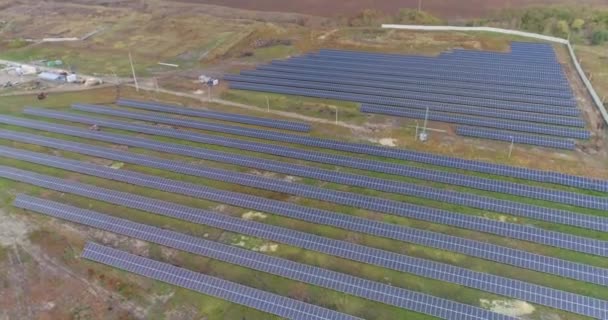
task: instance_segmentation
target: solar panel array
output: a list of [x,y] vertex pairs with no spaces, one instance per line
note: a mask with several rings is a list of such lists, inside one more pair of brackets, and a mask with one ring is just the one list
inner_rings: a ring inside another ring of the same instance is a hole
[[[444,210],[429,208],[377,198],[355,194],[349,199],[347,194],[342,198],[336,198],[342,194],[328,189],[323,189],[316,192],[332,194],[328,196],[311,193],[310,197],[314,199],[325,199],[330,202],[349,204],[355,207],[371,210],[376,207],[379,212],[467,229],[499,235],[512,238],[580,251],[605,255],[606,246],[602,241],[555,232],[522,225],[502,222],[481,217],[455,213]],[[199,185],[144,175],[128,171],[117,171],[103,166],[93,165],[65,158],[52,156],[5,147],[0,147],[0,155],[7,157],[76,172],[143,186],[169,192],[180,193],[188,196],[199,197],[213,201],[217,201],[239,206],[248,202],[244,199],[235,202],[227,203],[225,191],[203,187]],[[257,206],[266,206],[269,199],[254,197]],[[293,205],[289,203],[279,202],[274,204],[281,206],[281,211]],[[238,184],[242,182],[233,177],[226,177],[224,181]],[[259,203],[261,199],[266,199],[266,203]],[[292,208],[301,209],[300,205]],[[241,198],[246,195],[238,193]],[[363,201],[373,201],[368,203]]]
[[[322,50],[318,53],[277,61],[253,70],[245,70],[239,75],[228,75],[224,77],[233,89],[258,91],[351,101],[374,106],[361,111],[418,119],[423,118],[425,113],[420,110],[428,108],[431,112],[430,120],[480,127],[576,139],[589,139],[591,134],[585,127],[567,79],[552,48],[537,49],[534,44],[521,46],[515,43],[511,53],[485,52],[470,50],[456,50],[432,57],[381,54],[335,50]],[[536,145],[548,147],[565,146],[568,142],[549,143],[551,138],[540,137]],[[528,139],[516,139],[523,143],[532,141]],[[395,110],[383,110],[384,106]]]
[[[541,112],[549,106],[542,104],[518,102],[509,101],[505,102],[489,98],[466,97],[449,94],[428,93],[428,92],[421,93],[414,91],[408,91],[407,88],[396,89],[380,88],[370,88],[366,86],[339,84],[332,80],[331,84],[312,81],[304,81],[288,79],[281,79],[241,75],[226,75],[223,79],[228,80],[273,86],[284,86],[289,87],[311,89],[377,96],[378,101],[384,97],[391,98],[407,99],[405,100],[398,100],[394,99],[395,104],[401,106],[416,106],[420,109],[424,103],[434,106],[439,106],[446,104],[455,108],[465,108],[471,106],[502,109],[509,110],[517,110],[535,112]],[[551,110],[547,113],[570,115],[578,113],[578,110],[571,107],[566,107],[550,106],[557,110]]]
[[544,137],[536,135],[521,134],[505,131],[486,129],[464,126],[458,126],[456,131],[459,135],[471,137],[484,138],[502,141],[509,141],[515,143],[549,147],[563,149],[574,150],[576,145],[574,140],[566,139],[557,139]]
[[[569,175],[555,172],[503,165],[407,150],[366,144],[345,142],[269,131],[216,124],[198,121],[193,121],[157,116],[141,113],[122,111],[110,108],[77,108],[79,110],[161,123],[170,124],[210,131],[303,145],[314,147],[376,156],[424,163],[433,165],[507,176],[549,183],[560,184],[580,188],[608,192],[608,181]],[[68,113],[38,109],[26,108],[23,113],[58,119],[97,125],[131,131],[147,129],[144,125],[137,125],[127,122],[82,116]],[[195,138],[197,134],[183,133],[182,138]],[[148,129],[154,129],[152,125]]]
[[[371,249],[374,256],[382,256],[384,251],[365,247],[346,242],[321,237],[280,227],[240,219],[208,211],[127,193],[102,188],[12,168],[0,166],[0,177],[31,184],[53,190],[70,193],[122,206],[136,209],[190,222],[206,225],[238,233],[266,239],[290,245],[359,261],[352,253],[357,252],[362,256]],[[270,212],[291,218],[387,238],[460,253],[541,272],[601,285],[608,285],[608,270],[587,265],[535,254],[478,241],[417,229],[317,209],[307,210],[296,210],[279,212],[275,211]]]
[[358,64],[341,63],[337,58],[336,61],[324,64],[317,61],[273,61],[272,64],[280,66],[302,68],[317,70],[350,71],[348,70],[356,69],[361,72],[367,72],[380,75],[399,76],[406,73],[417,78],[458,81],[475,83],[484,82],[495,85],[518,86],[523,86],[532,88],[556,90],[563,88],[563,83],[549,83],[541,81],[537,82],[533,79],[511,78],[502,78],[490,76],[479,75],[459,74],[455,73],[449,74],[439,74],[426,71],[422,72],[405,68],[400,68],[393,66],[382,68],[375,66],[362,66]]
[[[400,194],[408,195],[498,212],[528,217],[534,219],[598,230],[608,230],[608,218],[601,217],[542,207],[459,192],[440,189],[402,182],[381,179],[270,160],[190,147],[184,147],[179,150],[179,145],[172,145],[170,150],[148,139],[146,144],[138,144],[138,146],[165,152],[180,154],[215,161],[321,180]],[[144,165],[176,172],[219,180],[229,179],[231,182],[253,187],[293,194],[306,197],[318,198],[317,194],[324,189],[274,179],[209,168],[204,168],[179,161],[175,161],[79,143],[12,131],[0,130],[0,138],[40,145],[63,150],[75,152],[108,159]],[[338,198],[340,194],[333,196],[329,190],[327,196]],[[359,198],[347,193],[355,200]]]
[[[573,99],[572,92],[559,90],[549,90],[521,87],[513,87],[497,85],[485,83],[470,83],[457,81],[411,78],[407,75],[394,76],[378,75],[352,70],[339,72],[308,69],[303,69],[295,67],[285,67],[273,65],[260,65],[257,69],[252,71],[269,72],[284,74],[313,75],[322,78],[335,76],[339,78],[350,78],[375,81],[384,81],[388,83],[401,84],[407,85],[414,84],[424,86],[439,86],[443,88],[460,89],[494,92],[498,94],[502,93],[509,94],[521,95],[523,98],[529,97],[555,99]],[[247,75],[251,75],[250,73],[242,73]],[[246,72],[250,72],[252,70],[246,70]]]
[[347,320],[354,320],[359,318],[285,297],[218,278],[195,272],[169,264],[142,257],[122,251],[88,242],[80,257],[143,276],[191,290],[276,315],[289,319],[300,320],[309,320],[313,319],[324,320],[342,319]]
[[116,102],[117,105],[153,111],[168,112],[168,113],[192,116],[246,124],[301,132],[310,132],[310,125],[305,123],[274,119],[263,118],[227,113],[181,107],[162,103],[141,101],[128,99],[118,99]]
[[151,226],[117,218],[96,212],[24,195],[19,195],[14,202],[14,206],[118,234],[131,237],[225,262],[325,288],[406,309],[439,317],[443,319],[514,319],[514,318],[494,313],[490,311],[467,305],[353,276],[258,253],[253,251],[211,241]]
[[[566,191],[550,189],[500,180],[491,179],[444,171],[440,171],[385,162],[318,152],[237,139],[210,135],[192,133],[183,131],[150,126],[136,125],[99,119],[106,126],[126,130],[157,135],[256,152],[309,161],[329,164],[408,177],[490,191],[580,206],[592,199],[585,195]],[[98,139],[102,137],[107,141],[128,145],[138,142],[146,142],[137,138],[109,133],[95,132],[74,127],[8,116],[0,116],[0,123],[3,123],[93,139]],[[520,168],[508,167],[504,168],[529,170],[533,172],[532,178],[544,181],[554,178],[567,179],[576,177],[560,174]],[[595,189],[601,189],[603,181],[586,178],[589,184],[584,188]],[[155,141],[155,143],[169,149],[171,145]],[[562,180],[570,183],[583,181]]]
[[[500,129],[520,132],[535,133],[550,136],[583,139],[588,139],[590,135],[589,131],[581,129],[566,127],[549,126],[536,124],[526,124],[514,121],[499,121],[478,117],[471,117],[442,113],[429,112],[428,119],[444,122]],[[427,116],[426,112],[422,110],[411,110],[400,108],[393,108],[387,106],[362,104],[360,111],[364,113],[373,113],[420,119],[425,119]]]
[[[606,316],[608,312],[608,302],[601,300],[527,283],[522,281],[505,278],[422,259],[410,257],[394,253],[387,252],[391,257],[378,256],[369,253],[366,263],[373,264],[400,271],[411,273],[438,280],[451,282],[486,291],[567,311],[588,316],[601,318]],[[132,181],[136,181],[136,176],[146,176],[140,174],[130,173]],[[156,183],[162,183],[169,180],[161,178],[155,178]],[[122,170],[108,170],[121,172]],[[377,250],[370,248],[365,247],[369,250]],[[108,176],[104,178],[114,179]]]
[[502,99],[506,101],[530,103],[543,104],[567,107],[575,107],[577,102],[571,99],[566,99],[554,97],[543,97],[505,92],[501,92],[489,91],[490,88],[480,87],[488,91],[482,91],[469,88],[458,88],[458,89],[433,86],[433,82],[426,83],[410,82],[402,82],[400,78],[390,79],[383,77],[376,77],[372,75],[366,76],[357,74],[341,73],[331,73],[322,71],[307,73],[285,72],[278,72],[274,70],[244,70],[239,73],[244,76],[255,76],[268,78],[310,81],[320,83],[330,83],[348,85],[361,85],[363,80],[366,87],[391,89],[396,90],[405,90],[423,93],[447,94],[462,97],[470,97],[490,99]]

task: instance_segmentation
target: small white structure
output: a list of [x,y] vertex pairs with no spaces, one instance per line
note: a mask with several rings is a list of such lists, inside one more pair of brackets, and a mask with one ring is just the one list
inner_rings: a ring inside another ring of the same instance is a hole
[[71,74],[70,74],[66,77],[66,81],[69,83],[74,83],[79,82],[79,79],[77,75],[73,73]]
[[49,81],[61,82],[65,82],[66,80],[66,76],[63,75],[58,73],[46,72],[41,72],[38,76],[39,79]]
[[211,80],[212,80],[211,78],[205,75],[200,75],[198,79],[200,83],[206,84]]
[[38,71],[38,70],[35,66],[27,65],[20,65],[17,69],[16,67],[16,71],[18,75],[32,75],[37,73]]
[[84,81],[84,85],[87,86],[94,86],[98,85],[103,84],[103,81],[101,79],[97,78],[88,78]]

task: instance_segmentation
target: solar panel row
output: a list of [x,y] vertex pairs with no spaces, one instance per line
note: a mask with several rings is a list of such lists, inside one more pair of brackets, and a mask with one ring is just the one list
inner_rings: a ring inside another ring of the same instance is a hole
[[164,263],[89,242],[80,257],[150,278],[242,305],[293,320],[331,320],[335,319],[354,320],[359,318],[309,304],[296,300],[206,275]]
[[516,94],[538,98],[561,99],[573,99],[573,95],[571,91],[565,91],[554,89],[541,89],[488,84],[486,83],[470,83],[459,81],[426,79],[420,78],[411,78],[406,75],[395,76],[383,75],[377,75],[361,72],[355,69],[348,71],[314,70],[305,68],[293,67],[284,67],[272,65],[260,65],[255,70],[262,71],[289,74],[310,75],[326,77],[351,78],[364,80],[383,81],[387,83],[404,84],[414,84],[424,86],[432,86],[450,88],[458,88],[482,92],[488,92]]
[[397,70],[393,68],[380,69],[371,67],[363,68],[356,65],[344,65],[322,64],[311,62],[279,61],[273,61],[272,64],[278,66],[308,68],[319,70],[348,71],[355,68],[360,72],[368,72],[377,75],[381,75],[400,76],[407,72],[409,76],[416,78],[443,80],[460,81],[474,83],[487,83],[497,85],[501,85],[516,86],[543,89],[550,89],[559,90],[564,88],[564,84],[560,83],[556,83],[536,82],[532,80],[523,81],[523,80],[494,79],[485,77],[475,77],[460,75],[447,75],[433,74],[424,72],[408,73],[407,70]]
[[[435,170],[392,163],[318,152],[231,138],[156,127],[96,119],[102,122],[103,126],[124,130],[150,134],[221,146],[297,159],[330,164],[395,175],[462,186],[477,189],[557,202],[570,198],[576,198],[578,194],[570,192],[550,189],[501,180],[484,178],[444,171]],[[496,172],[510,176],[517,174],[522,177],[527,172],[530,180],[545,182],[556,180],[561,184],[572,185],[581,184],[580,188],[596,190],[604,188],[605,181],[544,171],[498,165],[492,165],[498,167]],[[0,115],[0,122],[10,124],[72,135],[76,134],[93,138],[97,135],[93,132],[78,128],[20,118]],[[474,168],[489,165],[488,163],[452,158],[454,162],[473,162]],[[450,161],[449,157],[435,156],[442,161]],[[411,154],[431,156],[431,155],[411,151]]]
[[302,132],[310,132],[310,125],[303,123],[283,120],[263,118],[227,113],[205,110],[189,108],[182,108],[174,105],[126,99],[118,99],[116,102],[117,105],[148,110],[166,112],[178,114],[227,121],[253,125]]
[[[604,315],[608,310],[608,302],[596,299],[549,288],[535,285],[520,281],[482,273],[431,261],[413,258],[389,252],[390,258],[369,254],[366,263],[379,265],[396,270],[415,274],[430,278],[459,284],[486,291],[567,311],[590,316]],[[75,171],[75,166],[88,167],[87,174],[144,186],[150,188],[168,187],[173,193],[184,193],[181,189],[185,187],[190,188],[186,192],[200,194],[209,188],[200,188],[190,184],[186,184],[158,177],[152,177],[137,173],[106,168],[96,165],[80,164],[76,161],[55,157],[66,163]],[[53,163],[47,162],[40,164],[58,167]],[[402,262],[398,264],[396,259],[401,259]],[[141,179],[146,179],[145,183]]]
[[456,131],[459,135],[471,137],[483,138],[502,141],[539,146],[563,149],[574,150],[576,146],[574,140],[566,139],[558,139],[539,136],[535,135],[519,134],[511,132],[487,129],[475,127],[458,126]]
[[394,66],[390,66],[380,67],[376,65],[369,64],[342,62],[338,59],[326,62],[297,57],[286,60],[273,60],[270,64],[281,66],[296,66],[308,68],[342,71],[347,71],[343,69],[354,69],[379,75],[402,75],[406,73],[416,78],[452,80],[457,80],[476,83],[485,82],[495,84],[500,84],[514,86],[521,86],[544,89],[557,89],[562,88],[568,83],[563,80],[558,79],[554,82],[536,78],[526,77],[475,74],[471,73],[442,72],[444,73],[426,71],[425,68],[409,68]]
[[[602,241],[535,228],[527,228],[522,225],[491,220],[484,217],[472,216],[431,208],[426,208],[388,200],[363,196],[349,197],[340,192],[331,192],[327,188],[317,192],[324,192],[328,195],[320,195],[311,192],[310,197],[330,202],[338,203],[369,210],[379,209],[376,211],[430,222],[499,235],[532,242],[542,243],[558,247],[569,248],[573,250],[595,252],[599,255],[605,255],[606,246]],[[57,157],[5,147],[0,147],[1,156],[76,172],[148,187],[170,192],[180,192],[185,195],[196,197],[201,197],[201,193],[208,200],[210,190],[217,195],[225,195],[223,191],[204,188],[198,185],[178,182],[153,176],[141,175],[129,171],[123,172],[101,166],[91,165],[82,162],[70,160],[66,158]],[[237,180],[233,177],[226,177],[223,181],[231,183],[245,183]],[[289,205],[287,203],[279,203],[283,206]],[[301,187],[301,192],[308,191]],[[534,233],[527,230],[534,229]],[[194,190],[186,190],[187,187]],[[264,188],[274,187],[271,185]]]
[[[419,197],[503,213],[528,217],[534,219],[570,225],[597,230],[608,230],[608,219],[601,217],[542,207],[448,190],[440,189],[402,182],[381,179],[270,160],[190,147],[181,147],[175,145],[165,148],[154,141],[148,139],[145,143],[136,144],[137,146],[170,153],[192,156],[197,158],[215,161],[281,173],[382,191]],[[254,176],[234,173],[222,170],[203,169],[197,166],[186,163],[120,151],[109,148],[96,147],[81,143],[50,138],[19,132],[0,130],[0,138],[33,144],[125,162],[150,166],[162,169],[214,179],[224,176],[229,175],[244,179],[242,183],[259,188],[267,188],[272,185],[271,190],[277,191],[277,184],[285,184],[286,188],[281,191],[289,193],[297,184]],[[259,179],[257,185],[244,182],[255,178]],[[134,145],[129,142],[110,140],[114,142],[127,145]],[[300,190],[296,190],[294,194],[308,196]],[[312,191],[317,188],[309,187]]]
[[[230,81],[230,88],[236,89],[268,92],[328,99],[343,100],[355,102],[398,107],[405,110],[409,108],[422,109],[441,110],[445,111],[449,110],[460,109],[459,113],[467,112],[471,107],[464,105],[449,104],[437,102],[425,101],[417,101],[399,98],[385,97],[374,95],[353,93],[318,89],[312,89],[296,87],[292,87],[285,85],[274,85],[257,83],[256,81],[241,81],[241,76],[226,76],[225,79]],[[573,117],[578,116],[580,112],[578,109],[561,107],[562,108],[544,108],[543,113],[539,113],[539,108],[530,108],[520,105],[509,105],[509,109],[492,108],[483,108],[489,111],[502,112],[506,113],[516,111],[525,112],[535,114],[545,114],[553,116],[564,116]],[[564,128],[565,132],[572,129]],[[571,131],[583,131],[579,129]]]
[[[417,73],[434,74],[442,76],[456,76],[471,77],[475,79],[488,79],[506,81],[539,81],[542,83],[552,83],[567,84],[566,79],[562,73],[558,72],[549,73],[537,72],[521,72],[517,70],[505,70],[498,72],[494,70],[468,69],[457,66],[454,68],[447,68],[444,66],[434,66],[415,64],[406,64],[398,62],[386,61],[353,59],[348,57],[330,57],[319,55],[305,55],[277,61],[287,61],[291,63],[300,63],[305,64],[312,63],[316,63],[322,66],[330,65],[347,66],[356,66],[363,69],[372,68],[387,69],[399,71],[403,73]],[[549,75],[552,81],[547,81]]]
[[[367,87],[365,83],[350,85],[339,84],[337,80],[326,78],[325,80],[330,83],[316,82],[319,80],[305,81],[286,79],[280,79],[264,77],[240,75],[225,75],[224,80],[285,87],[337,92],[358,94],[380,99],[388,98],[405,99],[405,101],[396,99],[394,104],[400,103],[398,106],[406,107],[412,105],[418,105],[423,102],[431,106],[440,107],[442,106],[456,108],[482,107],[484,108],[512,110],[531,112],[541,114],[554,114],[565,115],[574,114],[578,110],[568,106],[548,106],[544,104],[505,101],[489,98],[481,98],[460,96],[447,93],[443,94],[423,92],[409,91],[405,88],[397,89],[390,89],[385,86],[382,88],[375,88]],[[406,102],[410,100],[414,100],[409,104]],[[554,111],[550,108],[557,109]]]
[[[185,126],[191,124],[202,130],[213,131],[256,138],[297,144],[321,148],[383,157],[425,163],[440,166],[480,172],[498,175],[503,175],[530,180],[559,184],[585,189],[590,188],[600,191],[608,191],[608,181],[569,175],[556,172],[537,170],[463,159],[420,152],[359,143],[353,143],[282,133],[224,125],[217,125],[196,121],[175,121],[171,119],[172,123]],[[67,120],[92,124],[99,124],[103,122],[104,126],[117,128],[120,123],[122,129],[136,128],[141,129],[146,126],[137,126],[130,123],[115,121],[104,121],[105,119],[85,117],[67,113],[39,110],[28,108],[23,113],[48,117],[61,118]],[[123,112],[110,108],[86,108],[86,111],[103,114],[110,114],[118,116],[163,123],[168,123],[168,117],[150,117],[141,113]],[[579,196],[584,198],[584,194]]]
[[[525,66],[530,67],[534,70],[540,71],[561,69],[560,65],[547,59],[536,59],[531,63],[527,63],[522,67],[522,54],[530,55],[530,52],[521,52],[516,48],[508,54],[492,54],[495,58],[491,60],[486,59],[481,61],[474,59],[474,55],[468,55],[461,50],[457,49],[442,53],[437,56],[406,55],[400,54],[375,53],[358,51],[341,50],[331,49],[319,49],[319,55],[326,55],[340,57],[361,57],[402,62],[435,63],[447,63],[456,62],[461,66],[469,66],[481,68],[515,68],[512,70],[518,70]],[[512,58],[519,58],[518,61]],[[554,53],[552,58],[555,59]],[[486,54],[486,58],[490,55]],[[510,55],[512,59],[508,59]]]
[[[437,121],[467,125],[507,130],[518,132],[522,132],[533,133],[551,136],[581,139],[590,139],[590,132],[583,129],[579,129],[551,126],[532,124],[523,122],[507,121],[502,121],[495,119],[490,119],[479,117],[472,117],[446,113],[436,112],[428,112],[428,119]],[[403,108],[397,108],[388,106],[378,105],[362,104],[360,111],[364,113],[369,113],[420,119],[425,119],[427,115],[426,111],[416,110],[410,110]]]
[[275,275],[375,301],[439,317],[443,319],[508,319],[512,318],[475,307],[400,288],[361,278],[259,253],[252,251],[183,234],[151,226],[113,217],[100,213],[29,196],[19,195],[14,202],[17,207],[41,213],[58,218],[165,246],[251,269]]
[[[148,121],[155,121],[162,123],[200,129],[239,135],[244,135],[249,137],[304,144],[310,143],[314,146],[319,142],[331,146],[336,145],[335,149],[338,150],[348,145],[346,143],[342,144],[329,140],[284,134],[281,137],[280,133],[230,126],[226,126],[203,122],[178,119],[168,117],[156,116],[148,114],[127,112],[105,107],[89,108],[78,107],[79,110],[84,110],[111,115],[130,117],[134,119]],[[84,117],[73,114],[49,111],[37,111],[33,113],[39,114],[43,113],[47,116],[54,117],[61,119],[86,123],[93,125],[105,126],[113,128],[132,130],[142,129],[142,126],[134,125],[129,123],[105,119]],[[604,197],[597,197],[573,193],[576,195],[573,201],[567,200],[569,204],[573,204],[587,208],[603,210],[608,208],[608,198]],[[186,133],[183,137],[190,137],[197,139],[197,133]],[[364,145],[351,144],[353,147],[366,146]]]
[[[6,178],[62,192],[70,193],[122,206],[136,209],[190,222],[209,226],[255,237],[262,238],[306,249],[313,250],[352,259],[348,252],[365,252],[357,249],[362,247],[276,226],[236,218],[221,214],[137,195],[102,188],[12,168],[0,166],[0,177]],[[315,212],[294,212],[281,215],[300,220],[397,240],[409,242],[439,249],[452,251],[489,260],[596,284],[605,286],[608,282],[608,270],[578,263],[563,260],[481,242],[402,226],[370,220],[333,212],[313,210]],[[383,251],[371,248],[379,256]]]
[[444,58],[445,56],[439,56],[433,60],[419,60],[421,59],[412,60],[381,58],[370,56],[354,54],[338,54],[321,51],[319,53],[304,55],[306,57],[311,57],[315,59],[321,59],[328,60],[333,59],[343,61],[373,63],[384,65],[388,64],[411,67],[424,67],[434,71],[441,71],[441,69],[450,68],[450,70],[462,71],[489,74],[503,72],[507,72],[533,76],[541,75],[550,76],[563,76],[562,70],[555,68],[527,68],[530,66],[521,64],[513,65],[508,65],[496,64],[492,65],[484,64],[459,64]]
[[467,97],[491,99],[497,100],[528,103],[541,104],[559,107],[576,107],[576,101],[571,99],[558,98],[554,97],[542,97],[520,94],[490,91],[482,91],[470,89],[444,86],[442,84],[432,85],[425,85],[414,83],[404,83],[394,82],[382,77],[375,79],[371,76],[364,79],[350,75],[346,76],[341,74],[337,74],[320,72],[317,74],[302,74],[295,72],[282,72],[259,70],[244,70],[239,73],[244,76],[251,76],[284,79],[351,85],[398,90],[406,90],[421,93],[443,94],[461,97]]
[[[329,164],[388,174],[414,178],[422,180],[462,186],[476,189],[508,194],[556,202],[562,202],[567,199],[575,199],[583,195],[576,193],[499,180],[485,178],[445,171],[441,171],[386,162],[299,149],[225,137],[202,134],[193,134],[183,131],[147,126],[129,124],[128,126],[119,126],[124,130],[150,134],[215,145],[296,159]],[[91,131],[75,127],[15,117],[0,115],[0,122],[13,125],[99,140],[134,146],[149,145],[145,139],[109,133]],[[175,145],[154,141],[154,143],[172,152],[177,152]],[[187,145],[186,148],[195,150]],[[196,156],[196,152],[189,156]],[[120,123],[115,120],[114,124]]]

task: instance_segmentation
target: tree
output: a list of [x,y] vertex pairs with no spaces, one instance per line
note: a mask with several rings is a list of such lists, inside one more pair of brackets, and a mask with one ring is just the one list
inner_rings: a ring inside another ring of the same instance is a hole
[[594,45],[600,45],[608,41],[608,30],[602,29],[594,31],[591,37],[591,43]]
[[572,22],[571,27],[572,30],[577,32],[581,30],[582,30],[583,26],[584,26],[585,22],[583,19],[577,18]]
[[567,21],[563,20],[560,20],[555,24],[553,32],[556,36],[563,37],[563,38],[567,37],[570,32],[570,29]]

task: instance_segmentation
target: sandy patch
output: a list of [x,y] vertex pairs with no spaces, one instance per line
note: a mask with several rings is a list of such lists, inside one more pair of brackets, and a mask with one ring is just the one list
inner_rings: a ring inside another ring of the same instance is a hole
[[397,139],[391,138],[382,138],[380,139],[369,139],[370,142],[377,143],[383,146],[396,147],[397,145]]
[[259,212],[258,212],[251,211],[247,212],[242,215],[242,219],[247,220],[252,220],[256,218],[263,219],[267,218],[267,215],[263,213]]
[[488,309],[494,312],[505,315],[515,317],[520,317],[525,315],[532,314],[535,310],[534,306],[524,301],[516,300],[492,300],[480,299],[480,303],[482,308]]
[[8,214],[2,210],[0,210],[0,246],[6,247],[15,245],[23,243],[27,241],[27,237],[31,230],[30,229],[27,224],[16,217]]

